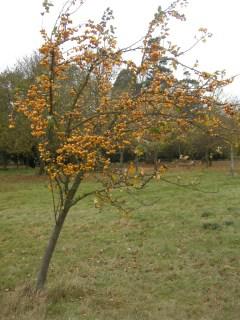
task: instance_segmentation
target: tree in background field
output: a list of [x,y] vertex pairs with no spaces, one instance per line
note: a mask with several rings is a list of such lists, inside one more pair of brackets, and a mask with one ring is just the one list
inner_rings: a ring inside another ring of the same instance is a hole
[[[179,7],[184,6],[186,1],[176,1],[165,10],[159,9],[150,23],[143,41],[124,49],[119,49],[111,22],[113,12],[108,8],[98,24],[90,20],[85,24],[75,28],[71,19],[71,11],[83,2],[75,0],[66,2],[50,35],[42,29],[43,44],[40,49],[42,72],[28,90],[27,94],[19,93],[15,105],[16,109],[27,117],[31,124],[32,135],[38,142],[40,156],[50,180],[53,202],[55,222],[39,271],[36,288],[41,290],[45,283],[50,262],[65,220],[71,207],[90,195],[95,195],[95,204],[99,205],[105,201],[122,209],[122,204],[113,190],[117,188],[141,188],[155,176],[156,172],[147,175],[141,170],[137,172],[131,168],[120,170],[109,160],[136,141],[140,142],[151,132],[152,128],[158,128],[160,133],[163,127],[171,131],[176,124],[183,129],[191,125],[192,119],[185,110],[196,104],[204,105],[206,110],[214,103],[213,92],[220,86],[224,85],[228,82],[218,80],[217,74],[202,73],[194,68],[189,69],[198,80],[199,86],[190,88],[185,86],[174,76],[174,72],[163,72],[159,66],[163,61],[173,70],[184,66],[179,59],[184,53],[169,40],[169,21],[173,18],[184,20],[184,16],[177,11]],[[140,85],[138,90],[125,90],[121,77],[125,77],[140,84],[144,83],[151,70],[151,81],[146,85]],[[141,51],[142,57],[140,64],[124,59],[124,53],[131,51]],[[90,173],[98,182],[91,191],[85,192],[82,183]],[[198,113],[194,121],[204,121],[204,116]],[[113,83],[116,78],[116,70],[121,70],[114,87]],[[200,30],[204,33],[201,40],[208,35],[206,30]]]
[[12,115],[14,102],[14,96],[18,87],[24,93],[31,82],[28,78],[26,78],[20,70],[14,69],[16,70],[7,70],[0,75],[0,144],[0,153],[4,167],[6,168],[10,157],[18,164],[20,157],[29,157],[32,153],[32,148],[34,144],[34,140],[31,134],[30,125],[28,120],[21,114],[15,114],[15,126],[8,126],[9,118]]
[[213,135],[224,142],[220,146],[222,147],[221,152],[227,149],[227,153],[230,159],[230,172],[231,176],[235,176],[235,157],[240,145],[239,135],[240,133],[240,122],[239,103],[235,101],[231,106],[227,106],[223,109],[218,105],[215,106],[214,111],[214,118],[217,123],[213,131]]

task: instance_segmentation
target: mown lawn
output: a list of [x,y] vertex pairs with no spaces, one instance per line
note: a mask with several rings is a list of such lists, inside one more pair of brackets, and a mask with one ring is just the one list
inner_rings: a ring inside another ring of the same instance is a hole
[[[199,182],[197,188],[201,191],[196,191],[194,187],[181,187],[161,181],[157,181],[147,186],[145,190],[128,199],[132,207],[136,208],[127,216],[121,214],[114,209],[107,207],[100,212],[93,206],[93,198],[86,199],[71,211],[62,233],[50,268],[47,289],[39,295],[34,295],[32,291],[41,256],[54,220],[51,207],[51,200],[45,178],[35,176],[33,171],[0,171],[0,319],[69,320],[81,319],[94,320],[196,320],[238,320],[240,313],[240,176],[231,177],[224,171],[195,169],[166,174],[169,180],[189,185],[195,180]],[[87,182],[83,188],[91,188],[93,182]]]

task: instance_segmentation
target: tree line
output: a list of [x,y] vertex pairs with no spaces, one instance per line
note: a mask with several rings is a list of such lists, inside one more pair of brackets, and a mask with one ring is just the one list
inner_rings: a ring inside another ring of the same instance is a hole
[[[209,112],[209,119],[214,118],[215,123],[218,121],[222,123],[211,135],[212,127],[211,120],[207,123],[182,130],[176,122],[174,128],[152,127],[146,136],[140,141],[134,141],[120,150],[111,157],[111,162],[120,162],[139,161],[151,164],[156,163],[159,159],[165,161],[173,161],[185,156],[193,160],[200,160],[211,166],[211,160],[228,159],[239,154],[239,143],[237,137],[239,129],[237,120],[223,112],[222,105],[216,103]],[[31,135],[31,126],[28,119],[21,113],[13,113],[15,95],[20,92],[22,95],[26,95],[28,87],[37,82],[39,77],[43,71],[40,63],[41,57],[40,53],[35,52],[29,57],[25,57],[19,60],[13,68],[8,68],[0,74],[0,164],[3,168],[7,168],[11,164],[16,166],[25,165],[33,168],[40,167],[40,173],[43,172],[38,150],[38,141]],[[147,76],[140,83],[129,69],[120,69],[115,71],[116,75],[113,84],[111,94],[113,98],[117,97],[123,94],[135,94],[143,88],[150,86],[152,79],[152,71],[149,70]],[[88,85],[88,94],[86,106],[86,113],[91,106],[94,100],[98,99],[95,80],[93,78]],[[65,83],[66,89],[86,75],[73,66],[69,71],[67,82]],[[186,86],[190,89],[200,86],[196,80],[189,78],[189,74],[186,71],[185,78],[179,81],[180,85]],[[159,62],[158,69],[163,73],[172,74],[173,72],[166,62]],[[201,104],[192,105],[191,114],[191,116],[200,112],[203,107]],[[61,99],[70,99],[62,93]],[[12,117],[14,117],[14,126],[11,126]],[[164,80],[160,85],[164,88]]]

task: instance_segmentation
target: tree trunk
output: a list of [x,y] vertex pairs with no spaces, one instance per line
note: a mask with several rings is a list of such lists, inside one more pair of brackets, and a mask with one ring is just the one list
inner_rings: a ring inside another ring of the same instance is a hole
[[29,168],[30,164],[29,166],[29,157],[28,154],[25,158],[24,165],[25,163],[25,168]]
[[135,160],[134,160],[136,172],[137,174],[139,170],[139,158],[137,154],[135,156]]
[[40,176],[44,174],[45,170],[44,171],[45,167],[44,169],[44,163],[41,159],[39,165],[39,166],[37,174]]
[[210,166],[209,157],[209,153],[208,149],[205,153],[205,157],[206,167],[208,168]]
[[181,146],[179,142],[178,147],[178,154],[180,160],[181,154]]
[[234,176],[235,172],[235,168],[234,153],[234,149],[232,144],[231,143],[230,150],[230,173],[232,177]]
[[65,220],[70,209],[72,205],[72,200],[73,200],[82,179],[82,174],[81,172],[77,174],[64,202],[64,205],[61,211],[60,211],[55,224],[52,231],[51,235],[42,260],[39,272],[37,277],[36,290],[40,290],[44,288],[44,284],[45,284],[50,263],[52,257],[59,237],[61,231]]
[[60,214],[58,219],[53,229],[47,246],[44,255],[42,259],[40,270],[38,274],[36,288],[36,290],[42,290],[46,281],[50,262],[54,252],[58,239],[64,223],[66,217],[69,210],[70,209],[66,210],[65,210]]
[[153,158],[154,156],[153,162],[154,160],[154,170],[157,171],[158,169],[158,153],[155,149],[154,151],[154,155]]
[[7,153],[3,152],[3,169],[6,170],[7,170],[8,164],[8,157]]
[[124,167],[124,150],[122,150],[124,149],[120,150],[120,170],[123,171]]
[[19,155],[17,155],[16,158],[16,166],[18,170],[19,168]]

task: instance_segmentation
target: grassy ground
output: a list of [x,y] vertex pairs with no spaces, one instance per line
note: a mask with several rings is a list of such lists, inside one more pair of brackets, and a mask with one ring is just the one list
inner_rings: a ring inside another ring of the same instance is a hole
[[[163,182],[154,182],[135,198],[129,199],[131,205],[138,208],[127,217],[122,216],[110,207],[99,213],[93,206],[93,198],[86,199],[71,211],[58,244],[50,269],[47,290],[37,296],[33,294],[32,289],[42,253],[46,244],[53,220],[50,197],[45,179],[34,176],[32,171],[0,171],[0,319],[69,320],[81,319],[92,320],[175,320],[183,319],[198,320],[239,320],[240,308],[240,176],[231,177],[223,170],[210,170],[194,169],[168,174],[170,180],[188,183],[195,179],[199,180],[199,192],[189,188],[182,188]],[[146,203],[146,206],[141,206],[138,199]],[[91,181],[84,188],[91,188]]]

